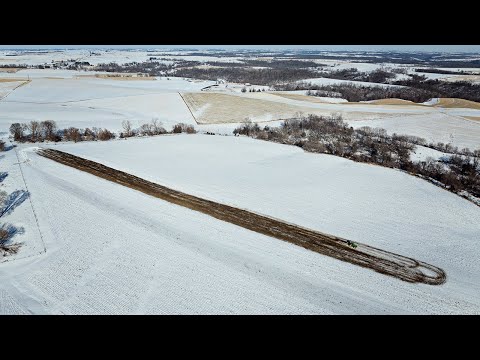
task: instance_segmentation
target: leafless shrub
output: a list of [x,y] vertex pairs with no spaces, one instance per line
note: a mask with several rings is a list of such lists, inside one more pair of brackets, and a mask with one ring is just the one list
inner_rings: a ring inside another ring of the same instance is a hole
[[7,244],[12,239],[15,234],[24,232],[23,228],[16,228],[15,226],[8,224],[3,224],[0,228],[0,255],[4,257],[10,255],[14,254],[18,252],[22,244],[17,243],[15,244]]
[[81,133],[79,129],[74,127],[70,127],[70,128],[64,130],[63,132],[63,136],[64,140],[69,141],[74,141],[75,143],[83,140]]
[[103,141],[105,141],[110,140],[115,138],[115,134],[106,129],[100,129],[98,133],[98,140]]
[[184,131],[188,134],[195,134],[196,132],[195,128],[191,125],[187,125],[184,130],[186,130]]
[[248,118],[242,123],[243,124],[235,129],[234,129],[233,133],[236,135],[242,135],[251,136],[259,133],[260,132],[260,128],[258,124],[256,123],[252,123],[252,121]]
[[2,244],[8,240],[9,238],[9,233],[6,229],[2,228],[0,228],[0,244]]
[[152,134],[154,135],[158,135],[167,133],[167,132],[163,126],[162,121],[161,123],[158,119],[154,118],[152,120],[150,125]]
[[182,123],[181,123],[174,125],[174,126],[172,130],[173,133],[180,133],[184,132],[185,133],[192,134],[196,133],[196,132],[195,128],[191,125],[186,124]]
[[97,137],[98,133],[92,129],[88,128],[86,128],[84,132],[83,136],[86,141],[93,141],[97,139]]

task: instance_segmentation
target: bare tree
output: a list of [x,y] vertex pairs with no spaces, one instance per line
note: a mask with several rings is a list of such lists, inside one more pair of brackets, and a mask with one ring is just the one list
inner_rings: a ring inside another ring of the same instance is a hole
[[115,138],[115,136],[113,133],[106,129],[101,129],[98,133],[98,139],[102,141],[104,141],[109,140]]
[[17,141],[22,141],[24,138],[24,132],[26,127],[25,124],[16,123],[12,123],[10,127],[10,133],[14,136],[14,140]]
[[122,122],[122,126],[125,132],[124,135],[124,137],[131,137],[132,135],[132,125],[130,121],[129,120],[125,120],[123,121]]
[[79,129],[74,127],[70,127],[70,128],[64,130],[64,139],[68,141],[74,141],[75,143],[83,140]]
[[5,142],[4,142],[0,140],[0,151],[4,151],[5,149]]
[[35,142],[41,139],[40,132],[40,123],[37,121],[31,121],[27,126],[31,134],[31,141],[34,142]]
[[45,139],[51,141],[55,141],[56,135],[57,126],[55,121],[51,120],[45,120],[40,123],[41,128],[44,135]]
[[165,134],[166,132],[162,125],[163,125],[162,122],[158,121],[158,119],[157,118],[153,118],[151,124],[151,131],[154,135]]
[[143,136],[151,136],[152,134],[152,128],[151,124],[145,123],[147,124],[142,124],[139,129],[140,134]]

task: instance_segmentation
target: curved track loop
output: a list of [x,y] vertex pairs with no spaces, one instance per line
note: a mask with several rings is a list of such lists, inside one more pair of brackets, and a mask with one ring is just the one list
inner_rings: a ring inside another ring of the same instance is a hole
[[319,253],[325,255],[379,272],[412,283],[423,283],[433,285],[443,284],[446,280],[446,274],[441,268],[407,257],[362,244],[355,249],[347,245],[347,240],[323,233],[304,228],[287,222],[208,200],[177,191],[101,164],[53,149],[40,149],[37,154],[63,164],[97,176],[187,208],[207,214],[220,220],[228,222],[262,234],[280,239]]

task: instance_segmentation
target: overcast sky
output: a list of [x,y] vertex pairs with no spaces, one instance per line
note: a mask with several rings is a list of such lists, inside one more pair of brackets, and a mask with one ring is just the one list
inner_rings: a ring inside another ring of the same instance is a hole
[[205,49],[209,48],[233,50],[234,49],[270,49],[274,50],[297,49],[303,49],[335,51],[414,51],[437,52],[476,52],[480,53],[480,45],[0,45],[1,49],[37,49],[66,48],[70,49],[93,48],[110,48],[114,49],[123,48],[142,48],[146,49],[151,48],[160,49],[158,48],[171,49],[185,48],[200,49]]

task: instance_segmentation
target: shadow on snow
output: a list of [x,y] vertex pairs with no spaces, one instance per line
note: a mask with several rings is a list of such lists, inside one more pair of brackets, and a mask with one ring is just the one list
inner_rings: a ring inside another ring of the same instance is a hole
[[16,190],[9,195],[2,199],[0,193],[0,218],[11,213],[17,207],[23,203],[30,195],[29,191],[21,190]]

